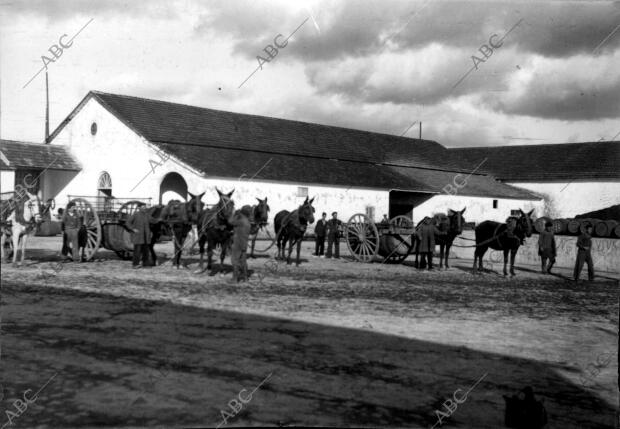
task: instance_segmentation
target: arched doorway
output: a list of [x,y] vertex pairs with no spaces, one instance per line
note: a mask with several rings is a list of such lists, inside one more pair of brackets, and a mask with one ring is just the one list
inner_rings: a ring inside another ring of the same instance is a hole
[[178,173],[173,172],[165,175],[160,185],[159,202],[161,204],[165,204],[169,201],[175,199],[185,201],[187,201],[188,187],[184,178]]
[[99,176],[97,184],[97,210],[107,211],[111,210],[113,196],[112,193],[112,184],[111,177],[108,172],[102,171]]

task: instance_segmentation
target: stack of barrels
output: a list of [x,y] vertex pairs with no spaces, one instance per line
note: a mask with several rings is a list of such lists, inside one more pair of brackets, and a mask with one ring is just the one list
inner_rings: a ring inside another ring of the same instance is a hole
[[615,220],[602,220],[589,218],[579,219],[567,219],[563,218],[559,219],[551,219],[547,217],[541,217],[536,220],[534,225],[536,232],[539,233],[544,230],[544,225],[550,220],[553,224],[553,230],[556,235],[578,235],[585,231],[586,225],[593,225],[593,236],[597,237],[616,238],[620,238],[620,223]]

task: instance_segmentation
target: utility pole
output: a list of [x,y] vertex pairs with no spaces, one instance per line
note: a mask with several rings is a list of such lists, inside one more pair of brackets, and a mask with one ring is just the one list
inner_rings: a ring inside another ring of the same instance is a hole
[[46,87],[46,106],[45,127],[45,139],[44,143],[47,144],[49,143],[49,90],[48,79],[48,75],[47,66],[46,68],[46,73],[45,71],[46,81],[45,79]]
[[422,137],[422,121],[420,121],[419,124],[419,138],[421,141]]

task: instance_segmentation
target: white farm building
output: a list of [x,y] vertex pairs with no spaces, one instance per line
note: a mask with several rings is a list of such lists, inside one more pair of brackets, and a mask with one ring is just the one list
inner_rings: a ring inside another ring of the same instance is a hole
[[[235,113],[141,98],[90,91],[50,137],[48,146],[2,141],[1,151],[7,158],[2,164],[3,192],[17,182],[20,166],[15,163],[21,149],[15,145],[36,146],[51,153],[35,167],[40,169],[55,149],[74,158],[66,171],[58,170],[54,160],[42,177],[41,198],[53,198],[63,207],[72,196],[92,196],[141,199],[150,197],[152,204],[165,203],[171,199],[186,199],[189,192],[196,194],[206,192],[203,201],[210,205],[217,201],[216,187],[225,192],[235,189],[233,199],[238,206],[255,203],[255,198],[267,197],[271,209],[270,222],[277,211],[295,209],[307,196],[314,197],[316,213],[337,211],[343,220],[358,212],[365,213],[379,221],[383,215],[411,215],[415,221],[437,212],[466,207],[465,220],[477,222],[487,219],[503,221],[515,209],[542,211],[542,198],[534,192],[503,183],[486,174],[465,169],[459,157],[436,142],[295,121]],[[443,192],[446,186],[455,182],[466,183],[455,193]]]

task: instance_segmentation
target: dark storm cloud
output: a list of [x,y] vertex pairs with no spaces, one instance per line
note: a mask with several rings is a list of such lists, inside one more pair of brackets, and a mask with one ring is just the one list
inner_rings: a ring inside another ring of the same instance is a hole
[[[528,78],[522,80],[515,90],[500,94],[484,94],[481,98],[482,102],[487,108],[509,114],[514,114],[551,119],[572,120],[587,120],[620,117],[620,75],[616,67],[620,62],[620,52],[615,55],[588,61],[579,57],[569,61],[548,61],[532,68],[536,71]],[[515,80],[520,80],[517,75]]]
[[[391,49],[399,50],[418,49],[433,43],[471,49],[488,42],[489,35],[496,33],[500,35],[522,17],[527,25],[527,31],[520,35],[517,42],[521,51],[554,57],[562,57],[591,52],[620,22],[620,2],[453,2],[433,0],[429,3],[423,2],[379,1],[365,0],[322,3],[313,8],[321,29],[320,37],[309,28],[297,35],[300,48],[291,51],[288,55],[300,57],[307,61],[317,61],[348,57],[362,57],[374,55],[383,50],[387,39]],[[205,15],[205,24],[197,27],[197,33],[207,30],[229,33],[235,40],[235,53],[254,58],[266,42],[270,43],[269,38],[278,33],[285,33],[296,27],[296,21],[276,6],[258,2],[235,2],[218,5]],[[620,37],[610,39],[603,47],[604,52],[620,47]],[[296,19],[302,19],[309,14],[300,12]]]

